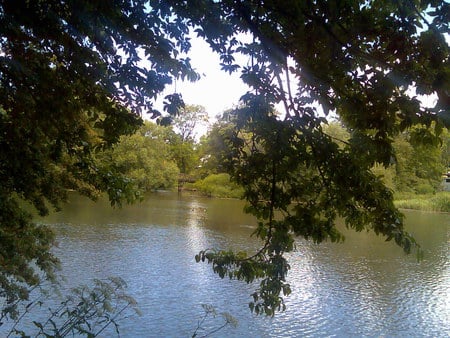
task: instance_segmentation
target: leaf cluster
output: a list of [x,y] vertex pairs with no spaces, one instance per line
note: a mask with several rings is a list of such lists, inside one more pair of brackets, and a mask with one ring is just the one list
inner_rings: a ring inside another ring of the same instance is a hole
[[[197,259],[208,261],[219,275],[250,281],[260,277],[261,284],[250,307],[258,312],[273,314],[280,306],[280,294],[288,269],[284,255],[294,249],[294,236],[301,236],[319,243],[325,240],[340,241],[343,237],[334,225],[337,216],[343,218],[347,226],[358,231],[367,229],[394,241],[408,253],[419,246],[403,228],[403,216],[394,206],[392,193],[371,170],[376,163],[387,167],[394,159],[393,138],[416,125],[422,126],[418,139],[423,143],[438,143],[444,126],[449,126],[449,48],[445,35],[450,33],[446,20],[449,5],[441,1],[406,2],[390,1],[284,1],[237,1],[202,2],[202,3],[219,12],[219,16],[198,15],[196,23],[200,26],[198,34],[205,37],[220,55],[225,71],[240,71],[241,78],[252,89],[241,97],[241,106],[234,110],[234,127],[224,131],[221,144],[227,146],[223,158],[227,171],[236,182],[245,188],[244,197],[248,203],[246,210],[258,218],[259,224],[255,233],[263,242],[261,250],[249,257],[224,251],[214,252],[201,252]],[[326,121],[320,113],[334,112],[349,127],[350,137],[345,143],[335,140],[323,131],[322,126]],[[431,108],[424,105],[409,90],[414,87],[418,94],[437,94],[437,104]],[[227,38],[215,36],[216,31],[246,32],[252,36],[250,42],[232,33]],[[242,54],[250,60],[246,66],[234,62],[235,54]],[[283,116],[278,117],[274,110],[276,104],[284,106]],[[210,29],[213,23],[220,28]]]
[[[23,201],[32,205],[41,216],[47,214],[50,206],[58,209],[67,198],[68,191],[75,190],[94,199],[103,191],[107,191],[114,206],[125,200],[130,201],[137,199],[132,183],[115,168],[95,165],[94,155],[116,143],[121,135],[132,134],[142,123],[141,114],[148,111],[155,118],[163,114],[153,108],[153,101],[175,77],[192,80],[199,78],[187,59],[181,56],[190,48],[186,19],[173,15],[166,3],[152,1],[151,5],[146,1],[6,1],[0,2],[0,216],[0,245],[2,252],[0,263],[0,290],[8,301],[27,297],[22,285],[37,285],[39,273],[32,271],[36,268],[51,277],[58,261],[49,251],[54,238],[48,228],[33,224],[22,207]],[[173,114],[177,110],[166,105],[166,114]],[[183,103],[169,99],[170,103],[179,106]]]
[[403,217],[395,208],[392,199],[392,192],[371,172],[371,162],[357,154],[350,143],[343,146],[323,131],[322,124],[308,116],[279,120],[268,105],[263,112],[259,100],[235,111],[235,128],[230,128],[227,137],[223,139],[229,146],[224,164],[232,177],[244,190],[244,197],[248,204],[245,211],[256,216],[259,222],[254,235],[262,240],[263,245],[257,253],[249,257],[244,253],[202,251],[195,259],[210,262],[214,270],[222,278],[226,276],[248,282],[260,279],[260,288],[254,293],[250,308],[257,313],[274,314],[276,310],[284,309],[280,294],[287,295],[290,291],[286,278],[289,268],[284,254],[295,250],[295,237],[300,236],[318,243],[327,240],[338,242],[344,239],[335,226],[336,218],[343,218],[348,226],[358,231],[369,229],[394,241],[408,253],[417,245],[414,239],[403,230]]
[[[90,287],[83,285],[72,290],[70,295],[67,295],[56,308],[48,307],[48,316],[45,321],[41,321],[33,320],[32,322],[37,330],[36,337],[55,337],[82,336],[90,338],[97,337],[109,326],[113,326],[117,335],[120,336],[119,325],[120,320],[129,315],[130,310],[135,313],[140,314],[136,301],[124,292],[127,286],[121,278],[115,277],[111,277],[106,280],[94,280],[94,286]],[[24,313],[15,321],[13,326],[7,336],[16,335],[23,337],[29,337],[20,327],[21,322],[28,316],[33,314],[33,309],[40,308],[46,306],[45,301],[39,298],[26,305]]]

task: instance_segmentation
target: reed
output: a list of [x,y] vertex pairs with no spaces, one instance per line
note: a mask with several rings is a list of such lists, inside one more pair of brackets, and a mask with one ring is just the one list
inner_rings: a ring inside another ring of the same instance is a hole
[[405,209],[410,209],[426,211],[445,212],[450,212],[450,192],[439,192],[435,194],[415,195],[417,194],[400,194],[396,196],[395,204],[398,208]]

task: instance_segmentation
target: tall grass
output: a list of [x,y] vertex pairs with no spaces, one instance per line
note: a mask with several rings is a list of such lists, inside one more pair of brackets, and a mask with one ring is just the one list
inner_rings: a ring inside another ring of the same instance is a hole
[[439,192],[435,194],[418,195],[414,194],[399,194],[395,196],[395,205],[399,208],[420,210],[427,211],[446,212],[450,212],[450,192]]
[[[446,212],[450,212],[450,192],[445,191],[431,194],[399,193],[395,194],[395,204],[398,208],[405,209],[412,209],[425,211]],[[213,197],[230,198],[241,198],[243,194],[243,188],[232,182],[231,182],[228,174],[214,174],[192,184],[186,184],[186,188],[197,190],[201,194]]]

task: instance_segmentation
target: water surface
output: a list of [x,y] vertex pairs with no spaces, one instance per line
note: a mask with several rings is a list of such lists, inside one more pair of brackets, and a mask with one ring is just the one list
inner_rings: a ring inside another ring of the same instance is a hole
[[[251,251],[260,244],[253,238],[249,237],[254,227],[255,219],[242,213],[243,201],[211,199],[165,193],[152,194],[144,203],[113,210],[105,200],[94,203],[74,195],[62,212],[53,214],[42,221],[55,228],[59,244],[55,252],[61,260],[67,288],[82,283],[91,283],[92,279],[118,275],[128,282],[128,293],[138,301],[143,316],[120,322],[121,337],[191,337],[202,312],[201,304],[210,304],[235,316],[240,323],[236,329],[229,327],[219,332],[217,337],[450,337],[450,268],[449,253],[450,231],[450,214],[406,212],[408,229],[422,245],[426,258],[418,263],[413,255],[407,257],[395,244],[385,242],[371,233],[356,233],[345,230],[346,240],[343,244],[326,243],[318,245],[302,240],[297,240],[297,250],[288,257],[292,268],[288,276],[293,292],[286,300],[287,310],[274,318],[256,317],[249,312],[248,305],[254,285],[218,278],[207,264],[195,263],[194,255],[203,249],[212,248],[243,250]],[[218,324],[211,319],[205,326]]]

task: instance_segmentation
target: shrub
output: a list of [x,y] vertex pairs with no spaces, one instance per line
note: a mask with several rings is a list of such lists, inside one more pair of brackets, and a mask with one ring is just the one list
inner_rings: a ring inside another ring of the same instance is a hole
[[191,187],[196,189],[202,194],[214,197],[231,198],[241,198],[243,194],[243,188],[235,183],[230,181],[230,176],[224,172],[220,174],[214,174],[210,175],[203,179],[198,181],[191,185]]
[[423,184],[419,184],[415,187],[415,191],[419,194],[433,194],[435,191],[434,187],[429,184],[421,183]]

